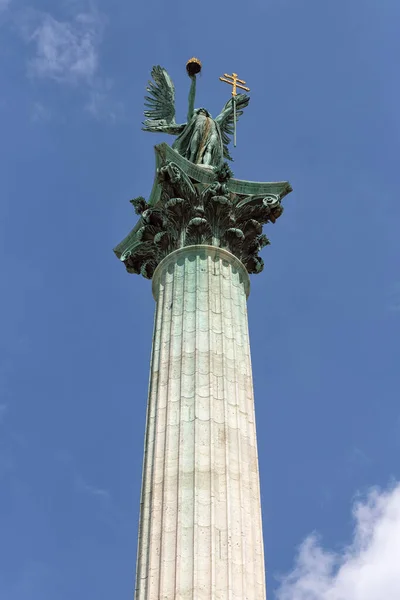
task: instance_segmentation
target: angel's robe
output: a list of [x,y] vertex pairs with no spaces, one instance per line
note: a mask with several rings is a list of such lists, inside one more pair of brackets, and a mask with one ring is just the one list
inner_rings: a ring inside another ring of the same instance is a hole
[[181,133],[176,139],[172,147],[180,154],[193,163],[216,167],[220,166],[223,161],[223,144],[221,131],[218,123],[214,120],[205,108],[195,109],[192,118]]

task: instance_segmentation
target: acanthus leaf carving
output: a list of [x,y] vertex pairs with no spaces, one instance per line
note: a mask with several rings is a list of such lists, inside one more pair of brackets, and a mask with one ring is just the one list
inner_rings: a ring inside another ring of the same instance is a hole
[[181,158],[179,166],[174,160],[163,160],[158,167],[156,180],[160,190],[156,200],[148,203],[142,196],[130,201],[140,217],[137,226],[123,243],[123,251],[118,254],[130,273],[139,273],[150,279],[156,267],[163,258],[178,248],[195,244],[205,244],[223,247],[231,252],[244,263],[249,273],[260,273],[265,266],[258,253],[271,242],[262,231],[264,224],[273,223],[282,215],[281,196],[277,193],[265,194],[249,194],[243,193],[245,189],[261,190],[268,188],[283,189],[285,196],[290,185],[283,182],[279,184],[261,184],[237,181],[233,187],[236,191],[230,191],[230,178],[232,174],[229,167],[220,169],[212,175],[215,179],[210,183],[210,174],[207,183],[200,183],[194,176],[193,170],[184,171]]

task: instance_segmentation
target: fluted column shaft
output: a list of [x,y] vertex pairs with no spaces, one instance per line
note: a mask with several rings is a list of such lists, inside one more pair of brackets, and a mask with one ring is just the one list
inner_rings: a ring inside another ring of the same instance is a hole
[[210,246],[189,246],[173,252],[160,263],[153,276],[153,291],[156,307],[145,444],[135,600],[264,600],[266,596],[263,550],[260,495],[252,378],[247,316],[248,274],[241,262],[228,251]]

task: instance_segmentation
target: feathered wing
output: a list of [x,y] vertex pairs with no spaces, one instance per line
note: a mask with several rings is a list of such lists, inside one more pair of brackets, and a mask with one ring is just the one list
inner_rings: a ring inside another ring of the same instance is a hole
[[178,135],[182,130],[184,126],[176,124],[175,119],[175,91],[173,82],[165,69],[159,66],[154,66],[151,73],[153,81],[149,81],[146,89],[148,93],[145,97],[145,109],[144,114],[146,118],[143,124],[143,130],[153,132],[163,132]]
[[[222,137],[224,157],[229,160],[233,160],[229,153],[228,146],[230,142],[230,136],[232,136],[234,132],[234,114],[233,101],[229,100],[225,105],[221,112],[215,120],[218,124],[220,128]],[[235,97],[236,107],[236,122],[243,113],[244,108],[249,104],[250,98],[247,94],[239,94]]]

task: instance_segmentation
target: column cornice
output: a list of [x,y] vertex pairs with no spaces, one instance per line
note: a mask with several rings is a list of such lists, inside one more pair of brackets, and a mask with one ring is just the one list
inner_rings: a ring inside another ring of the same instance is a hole
[[151,280],[157,267],[164,258],[174,251],[184,247],[202,245],[226,249],[240,260],[249,274],[257,274],[263,270],[264,264],[259,252],[270,243],[262,228],[269,223],[275,223],[284,211],[280,201],[292,190],[288,182],[278,182],[266,183],[235,180],[227,164],[218,171],[192,164],[164,143],[156,147],[156,175],[152,193],[148,202],[142,196],[130,201],[140,218],[135,227],[113,251],[125,265],[129,273],[137,273]]

